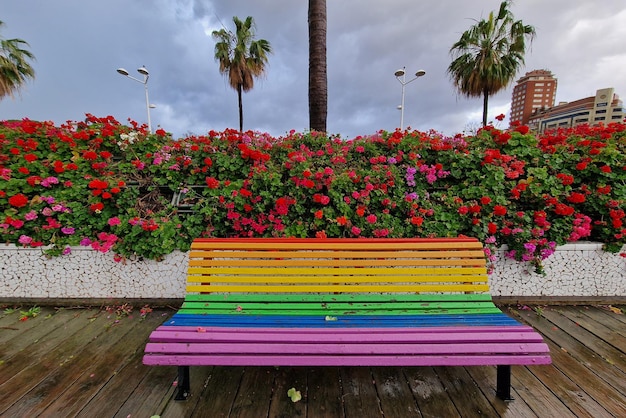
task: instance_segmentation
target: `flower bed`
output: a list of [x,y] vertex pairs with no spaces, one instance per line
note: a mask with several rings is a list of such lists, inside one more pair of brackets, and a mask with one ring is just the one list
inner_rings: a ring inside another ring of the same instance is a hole
[[99,118],[88,115],[86,121],[56,126],[51,122],[13,121],[0,123],[0,211],[0,241],[28,248],[45,247],[46,255],[70,255],[80,245],[102,253],[112,253],[113,260],[163,259],[175,251],[187,251],[193,238],[204,236],[387,237],[474,236],[487,245],[487,256],[493,260],[498,247],[509,247],[504,256],[524,263],[522,268],[541,273],[545,261],[558,246],[584,239],[600,242],[608,252],[618,252],[626,242],[626,229],[623,225],[626,190],[626,125],[621,123],[559,131],[536,137],[524,125],[501,130],[488,125],[476,135],[447,137],[435,132],[395,131],[347,140],[315,133],[293,133],[277,138],[253,132],[240,133],[230,130],[174,140],[163,130],[148,135],[145,126],[121,125],[111,117]]

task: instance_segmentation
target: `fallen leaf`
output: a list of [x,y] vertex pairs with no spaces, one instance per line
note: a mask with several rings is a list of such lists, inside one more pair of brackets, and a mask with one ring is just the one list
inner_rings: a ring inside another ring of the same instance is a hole
[[623,311],[619,308],[611,306],[609,306],[609,311],[610,309],[613,313],[621,315],[622,313],[623,315]]
[[302,399],[301,392],[296,390],[295,388],[292,388],[288,390],[287,394],[290,398],[293,403],[300,401]]

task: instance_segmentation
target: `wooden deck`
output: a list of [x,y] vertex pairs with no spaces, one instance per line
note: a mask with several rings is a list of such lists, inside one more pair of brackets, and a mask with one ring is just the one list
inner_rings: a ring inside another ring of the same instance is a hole
[[[172,309],[156,309],[142,318],[137,308],[118,320],[115,313],[103,309],[65,308],[61,309],[43,308],[37,317],[20,321],[20,309],[12,313],[0,312],[0,417],[150,417],[157,414],[163,417],[356,417],[471,417],[475,416],[532,417],[626,417],[626,315],[619,313],[619,309],[599,306],[504,307],[506,312],[532,325],[546,337],[552,352],[553,366],[513,367],[512,380],[514,402],[503,402],[495,397],[495,367],[323,368],[192,367],[192,397],[183,403],[172,400],[177,370],[173,367],[148,367],[141,364],[142,351],[149,333],[173,313]],[[294,404],[286,394],[291,387],[302,392],[302,400]]]

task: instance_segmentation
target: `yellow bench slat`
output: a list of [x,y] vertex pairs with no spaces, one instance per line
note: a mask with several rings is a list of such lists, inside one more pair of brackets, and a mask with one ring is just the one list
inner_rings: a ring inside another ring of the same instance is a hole
[[464,276],[460,275],[422,276],[371,276],[346,275],[342,276],[213,276],[209,277],[205,276],[188,276],[188,283],[237,283],[241,284],[248,283],[252,284],[265,283],[280,283],[286,285],[305,283],[395,283],[430,283],[453,282],[457,283],[476,282],[487,282],[487,278],[479,275]]
[[245,285],[215,285],[187,285],[187,292],[216,293],[220,293],[225,292],[230,293],[234,292],[251,293],[272,293],[277,292],[288,293],[309,292],[332,293],[338,292],[342,293],[361,292],[385,293],[402,292],[479,292],[488,291],[490,287],[486,284],[476,285],[445,285],[447,284],[417,285],[384,284],[378,285],[343,285],[339,284],[335,285],[259,285],[255,286]]
[[227,275],[231,276],[244,275],[267,276],[290,276],[294,275],[298,276],[302,275],[315,276],[345,276],[356,275],[366,276],[368,275],[375,276],[398,275],[396,276],[431,275],[435,276],[444,275],[469,275],[486,274],[486,268],[482,267],[449,267],[445,268],[435,267],[414,268],[408,267],[385,268],[375,267],[352,268],[340,267],[335,268],[331,267],[265,267],[261,268],[232,266],[234,267],[214,267],[210,268],[202,267],[189,267],[187,271],[191,274],[208,275]]

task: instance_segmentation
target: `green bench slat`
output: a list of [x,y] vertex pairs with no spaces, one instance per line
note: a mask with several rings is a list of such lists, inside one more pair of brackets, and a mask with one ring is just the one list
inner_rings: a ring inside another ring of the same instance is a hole
[[331,302],[323,303],[257,303],[249,302],[244,304],[220,302],[212,302],[208,304],[204,302],[186,303],[179,311],[180,313],[195,314],[226,314],[230,313],[263,314],[274,313],[286,315],[340,315],[351,314],[360,315],[367,314],[371,315],[418,314],[465,313],[496,313],[501,311],[491,303],[487,302],[472,303],[470,307],[464,302],[434,303],[423,306],[406,302],[368,303],[335,303]]

